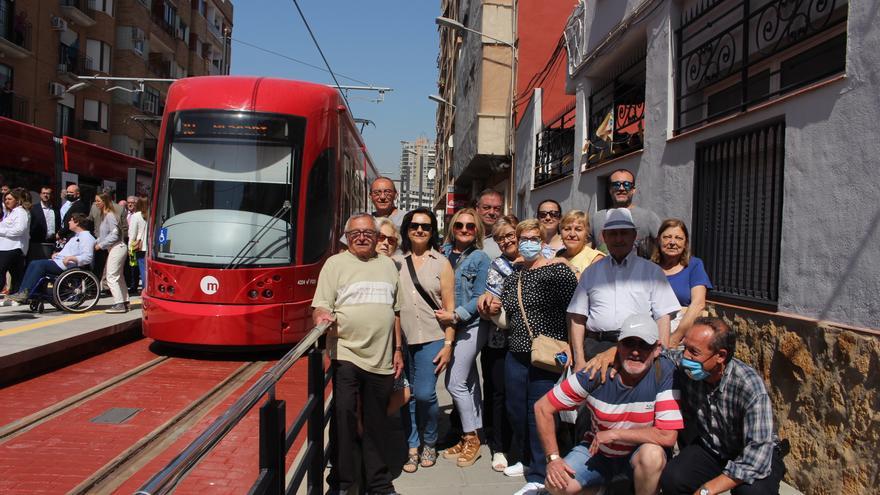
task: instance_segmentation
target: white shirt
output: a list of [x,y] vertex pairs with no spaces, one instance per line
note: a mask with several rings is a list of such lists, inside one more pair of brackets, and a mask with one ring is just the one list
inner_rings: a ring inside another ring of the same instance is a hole
[[52,260],[63,270],[71,267],[63,265],[63,259],[68,256],[74,256],[77,260],[77,266],[86,266],[91,264],[94,254],[95,239],[89,231],[83,231],[69,239],[60,252],[52,256]]
[[678,301],[661,268],[652,262],[639,257],[633,249],[621,263],[617,263],[612,256],[608,256],[589,266],[583,273],[573,296],[567,309],[568,313],[583,315],[587,317],[586,327],[589,332],[618,331],[626,318],[634,314],[651,314],[655,320],[680,309]]
[[65,201],[60,208],[60,215],[62,219],[63,219],[67,212],[70,208],[73,202],[66,200]]
[[[41,202],[42,211],[46,220],[47,230],[47,235],[46,239],[53,238],[55,234],[55,213],[51,206],[52,205],[46,205]],[[44,240],[35,240],[35,242],[41,242]]]
[[129,236],[129,248],[136,245],[138,241],[141,241],[141,245],[139,251],[146,251],[147,241],[146,243],[147,226],[146,222],[140,212],[136,212],[129,216],[129,228],[128,232]]
[[0,223],[0,251],[9,251],[17,249],[21,249],[24,254],[27,254],[27,249],[29,241],[29,213],[21,206],[16,206]]

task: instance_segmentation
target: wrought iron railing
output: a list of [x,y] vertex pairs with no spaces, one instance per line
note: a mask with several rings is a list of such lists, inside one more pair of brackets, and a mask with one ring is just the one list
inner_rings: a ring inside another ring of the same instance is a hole
[[714,286],[712,296],[774,309],[778,296],[782,217],[785,121],[777,120],[698,144],[695,157],[693,246],[695,255],[700,257]]
[[[750,106],[776,97],[842,72],[845,68],[847,0],[709,0],[699,2],[696,6],[683,12],[676,34],[676,132],[684,131],[732,113],[744,111]],[[782,59],[779,65],[771,63]],[[841,34],[830,39],[836,32]]]
[[[321,342],[329,325],[323,324],[314,328],[290,351],[268,370],[228,409],[175,458],[137,491],[135,495],[153,495],[170,493],[195,465],[265,397],[267,398],[260,410],[260,472],[248,494],[295,494],[305,478],[307,482],[307,495],[321,495],[323,488],[323,471],[326,466],[327,450],[324,445],[324,430],[334,406],[332,397],[325,405],[324,392],[331,377],[324,369],[324,359]],[[308,399],[297,415],[290,429],[286,428],[285,403],[275,397],[275,385],[288,370],[302,357],[308,355]],[[297,464],[292,467],[291,482],[286,484],[285,457],[303,428],[306,428],[307,438]]]
[[72,7],[77,9],[90,17],[94,18],[94,12],[96,9],[96,4],[95,0],[59,0],[59,5],[63,7]]
[[576,110],[574,106],[566,110],[553,122],[545,127],[537,136],[537,141],[534,177],[534,185],[539,186],[569,175],[573,174],[573,164],[575,136],[575,124]]
[[641,55],[633,62],[618,72],[616,76],[590,94],[588,102],[589,113],[588,128],[584,150],[586,157],[586,167],[591,168],[616,157],[642,149],[643,145],[644,127],[646,65],[645,55]]
[[0,25],[2,25],[2,29],[0,29],[0,36],[26,50],[31,50],[32,23],[27,20],[23,11],[15,15],[14,3],[4,2],[0,2]]
[[4,117],[23,122],[29,122],[29,102],[26,98],[0,88],[0,117]]

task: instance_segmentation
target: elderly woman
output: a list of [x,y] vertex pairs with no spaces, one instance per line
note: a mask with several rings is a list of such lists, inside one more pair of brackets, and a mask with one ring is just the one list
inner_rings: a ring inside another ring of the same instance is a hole
[[396,225],[388,218],[384,217],[380,217],[375,219],[379,228],[379,232],[377,238],[376,250],[379,254],[383,254],[390,257],[397,253],[401,238]]
[[507,378],[506,402],[514,437],[523,449],[522,457],[530,468],[526,476],[527,483],[519,493],[543,490],[546,465],[543,450],[537,434],[534,410],[534,404],[551,389],[559,378],[559,374],[531,365],[532,342],[539,334],[563,341],[567,340],[566,309],[578,283],[576,275],[561,258],[547,259],[541,255],[542,232],[538,220],[526,220],[519,223],[516,228],[519,252],[522,259],[522,268],[511,275],[505,280],[501,298],[508,324],[509,348],[505,364],[505,374]]
[[30,216],[28,211],[30,207],[30,195],[24,188],[16,188],[3,195],[3,206],[9,212],[0,222],[0,289],[5,283],[5,272],[10,271],[12,281],[9,293],[14,293],[19,290],[19,285],[24,272],[24,262],[30,238],[29,229]]
[[565,214],[560,221],[560,232],[565,248],[559,251],[556,255],[566,259],[575,270],[578,277],[590,265],[604,258],[604,254],[589,246],[588,237],[590,231],[589,220],[586,214],[579,210],[572,210]]
[[455,305],[454,285],[455,274],[448,260],[438,251],[437,220],[433,212],[426,208],[418,208],[405,214],[400,225],[405,235],[402,241],[402,252],[394,256],[400,268],[400,318],[406,344],[405,349],[406,372],[412,386],[413,395],[409,403],[408,413],[404,417],[404,428],[408,435],[409,451],[407,460],[403,467],[404,472],[414,472],[420,467],[432,467],[437,458],[436,446],[438,435],[439,402],[436,393],[437,376],[444,371],[452,356],[452,348],[456,331],[454,325],[442,325],[436,317],[434,311],[441,308],[450,312],[454,311]]
[[662,268],[682,308],[671,323],[670,347],[676,347],[685,333],[693,324],[705,308],[707,291],[713,287],[705,270],[702,260],[689,254],[689,233],[683,221],[672,218],[663,221],[657,233],[658,244],[651,259]]
[[459,443],[443,452],[444,457],[456,460],[458,467],[471,466],[480,456],[480,441],[476,430],[482,429],[482,400],[476,358],[486,341],[486,326],[479,324],[481,320],[477,311],[477,299],[485,292],[487,274],[490,263],[489,257],[481,250],[484,233],[483,225],[474,209],[468,208],[457,212],[450,221],[451,228],[447,235],[443,251],[454,269],[455,310],[441,309],[434,311],[442,326],[455,325],[456,331],[452,361],[446,370],[446,385],[461,419],[463,435]]
[[489,268],[487,279],[487,290],[479,299],[478,308],[482,317],[486,320],[493,320],[493,323],[485,322],[488,327],[488,336],[487,343],[480,355],[483,383],[485,436],[492,454],[492,469],[500,472],[508,468],[508,459],[506,454],[510,451],[511,433],[505,405],[506,393],[504,369],[507,352],[507,338],[506,329],[497,326],[501,303],[500,299],[505,279],[514,272],[517,267],[513,264],[519,257],[516,233],[517,218],[511,214],[497,220],[493,232],[493,239],[502,251],[502,255],[494,259]]
[[95,244],[95,250],[99,253],[106,253],[106,263],[104,273],[104,277],[115,302],[106,312],[111,313],[124,313],[128,311],[128,293],[123,275],[124,264],[127,259],[128,251],[122,237],[119,223],[121,218],[116,213],[110,196],[104,192],[95,197],[95,206],[99,208],[103,216],[101,223],[97,228],[97,240]]

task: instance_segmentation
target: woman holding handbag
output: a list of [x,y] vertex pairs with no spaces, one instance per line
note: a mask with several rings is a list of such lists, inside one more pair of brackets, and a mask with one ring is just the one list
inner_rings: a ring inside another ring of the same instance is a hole
[[455,337],[455,328],[451,325],[442,325],[435,316],[435,310],[444,309],[450,312],[454,310],[454,272],[448,260],[438,251],[437,220],[433,212],[426,208],[417,208],[404,215],[401,226],[402,233],[401,252],[394,257],[400,268],[400,320],[406,343],[405,348],[406,374],[410,381],[413,393],[409,403],[408,414],[402,414],[404,429],[408,436],[409,452],[403,470],[410,473],[415,472],[420,466],[426,468],[435,465],[437,452],[439,405],[436,393],[437,376],[445,370],[452,356],[452,347]]
[[505,279],[501,298],[502,306],[507,317],[509,346],[505,363],[507,412],[511,422],[515,443],[523,448],[522,459],[529,467],[525,469],[526,485],[517,493],[522,495],[543,491],[546,463],[543,450],[537,434],[534,410],[534,403],[551,390],[560,376],[563,363],[557,363],[557,354],[564,353],[569,362],[571,353],[567,345],[566,309],[578,283],[575,273],[562,258],[547,259],[541,256],[542,231],[538,220],[531,219],[520,222],[516,229],[522,268]]
[[484,237],[484,227],[475,210],[469,207],[459,211],[452,217],[443,252],[454,268],[454,284],[455,310],[451,311],[444,308],[434,312],[443,326],[455,325],[456,329],[453,357],[446,371],[446,385],[461,419],[463,435],[459,443],[444,451],[444,457],[455,460],[459,467],[471,466],[480,456],[480,442],[477,431],[482,428],[482,396],[476,359],[486,340],[486,327],[480,324],[481,319],[477,311],[477,299],[486,291],[486,282],[490,259],[482,250],[482,241]]

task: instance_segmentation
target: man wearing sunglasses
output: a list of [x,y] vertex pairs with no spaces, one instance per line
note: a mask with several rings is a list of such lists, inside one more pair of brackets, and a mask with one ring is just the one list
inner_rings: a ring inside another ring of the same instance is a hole
[[[366,481],[366,493],[394,494],[393,475],[384,460],[390,434],[386,411],[395,379],[399,377],[403,367],[398,291],[399,279],[398,269],[390,257],[377,255],[376,245],[379,232],[374,218],[368,213],[357,213],[348,219],[345,228],[348,249],[329,258],[320,272],[312,303],[314,324],[330,323],[327,342],[333,370],[333,392],[335,399],[335,453],[328,483],[333,492],[347,492],[357,485],[356,473],[361,471]],[[355,451],[359,443],[362,451],[362,469],[357,469]],[[359,434],[359,418],[363,424],[363,435]]]
[[[605,379],[580,371],[559,384],[535,404],[535,413],[538,433],[547,459],[545,487],[552,495],[581,493],[585,489],[606,485],[618,474],[624,473],[633,479],[636,495],[656,494],[661,474],[680,430],[684,425],[678,402],[679,393],[673,382],[675,367],[671,360],[661,356],[657,325],[650,315],[640,314],[629,317],[623,324],[617,345],[616,374]],[[583,441],[571,450],[564,458],[560,457],[556,439],[554,415],[559,411],[575,409],[584,403],[592,418],[592,428],[584,436]]]
[[405,213],[397,208],[395,204],[397,193],[396,188],[393,181],[386,177],[378,177],[372,183],[370,187],[370,199],[375,209],[373,213],[373,217],[384,217],[389,218],[399,230]]
[[[636,185],[633,173],[625,169],[618,169],[609,176],[608,183],[608,190],[612,200],[612,208],[626,208],[630,210],[636,227],[637,233],[635,244],[638,256],[649,259],[653,252],[653,248],[656,243],[656,235],[661,223],[656,213],[633,204],[633,199],[636,193]],[[600,210],[593,214],[591,220],[593,242],[595,247],[607,254],[606,242],[601,236],[601,229],[604,224],[608,209]]]

